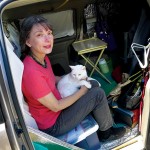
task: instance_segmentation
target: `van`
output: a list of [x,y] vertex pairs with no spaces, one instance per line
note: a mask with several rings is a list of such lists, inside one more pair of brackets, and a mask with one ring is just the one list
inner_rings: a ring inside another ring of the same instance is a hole
[[[150,150],[150,133],[149,129],[150,99],[149,60],[150,12],[150,0],[144,0],[133,1],[125,0],[120,1],[114,0],[16,0],[1,0],[0,3],[1,16],[0,20],[0,124],[1,150],[30,150],[34,149],[47,150],[51,149],[54,150],[60,149],[65,150],[69,149],[108,150]],[[34,119],[30,114],[28,106],[22,93],[21,87],[22,75],[24,66],[21,59],[22,53],[19,40],[20,25],[24,18],[31,15],[40,15],[44,17],[50,22],[53,27],[54,41],[53,52],[47,55],[51,61],[53,70],[55,75],[62,76],[70,72],[70,65],[82,64],[86,66],[88,75],[99,82],[101,87],[106,93],[111,111],[115,122],[114,126],[125,126],[128,132],[121,138],[115,141],[101,142],[98,137],[98,125],[92,115],[87,116],[76,128],[60,137],[54,137],[46,134],[39,130]]]

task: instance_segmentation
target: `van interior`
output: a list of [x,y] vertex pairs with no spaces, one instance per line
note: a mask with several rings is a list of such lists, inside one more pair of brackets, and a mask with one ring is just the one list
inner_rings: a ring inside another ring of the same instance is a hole
[[[116,0],[49,0],[19,0],[11,2],[4,7],[2,15],[3,31],[7,55],[10,66],[11,73],[17,96],[22,112],[31,140],[35,144],[39,144],[48,148],[49,143],[57,143],[59,146],[64,145],[69,149],[91,149],[107,150],[114,149],[114,150],[135,148],[140,150],[144,149],[149,138],[149,115],[150,87],[148,78],[149,60],[150,13],[150,9],[149,7],[150,1],[142,0],[136,1],[122,0],[121,2]],[[23,19],[33,14],[40,15],[47,19],[53,28],[54,40],[54,45],[52,53],[48,54],[55,75],[62,76],[69,73],[71,71],[69,65],[75,65],[80,64],[85,65],[89,76],[100,83],[101,88],[103,88],[107,96],[109,105],[115,122],[114,126],[125,126],[127,129],[127,133],[120,139],[110,142],[100,142],[97,135],[98,125],[92,115],[88,116],[73,130],[60,137],[53,137],[39,131],[35,121],[29,111],[27,103],[26,103],[21,90],[21,84],[23,69],[23,64],[21,58],[22,53],[19,41],[20,24]],[[104,47],[99,47],[95,50],[90,47],[90,51],[87,47],[91,44],[86,43],[90,39],[99,39],[104,42]],[[75,45],[78,43],[82,45],[84,42],[87,44],[82,54],[76,49],[81,45]],[[101,59],[105,60],[105,66],[100,63]],[[88,62],[89,58],[92,63]]]

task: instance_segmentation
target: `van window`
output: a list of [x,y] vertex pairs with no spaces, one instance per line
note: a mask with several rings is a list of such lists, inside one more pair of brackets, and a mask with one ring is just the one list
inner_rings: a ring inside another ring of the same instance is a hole
[[75,32],[73,26],[73,10],[65,10],[67,11],[63,11],[52,13],[45,13],[40,15],[42,16],[48,20],[52,26],[54,31],[54,35],[55,39],[60,38],[67,36],[72,36]]

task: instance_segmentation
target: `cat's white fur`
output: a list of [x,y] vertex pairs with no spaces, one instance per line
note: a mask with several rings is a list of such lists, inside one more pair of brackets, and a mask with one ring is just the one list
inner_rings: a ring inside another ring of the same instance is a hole
[[84,85],[88,88],[91,88],[91,85],[89,81],[87,81],[88,77],[86,69],[86,67],[82,65],[77,65],[75,66],[70,66],[71,70],[72,71],[68,74],[62,77],[62,79],[58,82],[57,87],[60,93],[62,98],[66,97],[73,94],[74,93],[83,85]]

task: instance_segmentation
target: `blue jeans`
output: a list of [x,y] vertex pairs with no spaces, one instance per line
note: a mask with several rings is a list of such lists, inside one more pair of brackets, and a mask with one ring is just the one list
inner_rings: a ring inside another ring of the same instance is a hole
[[98,81],[91,81],[92,87],[88,92],[72,105],[67,108],[63,110],[57,119],[56,123],[51,127],[45,130],[41,130],[44,132],[50,135],[55,136],[59,136],[71,130],[77,126],[88,114],[92,113],[99,126],[99,130],[104,131],[112,127],[113,123],[113,119],[111,114],[110,111],[105,93],[99,86],[97,82]]

